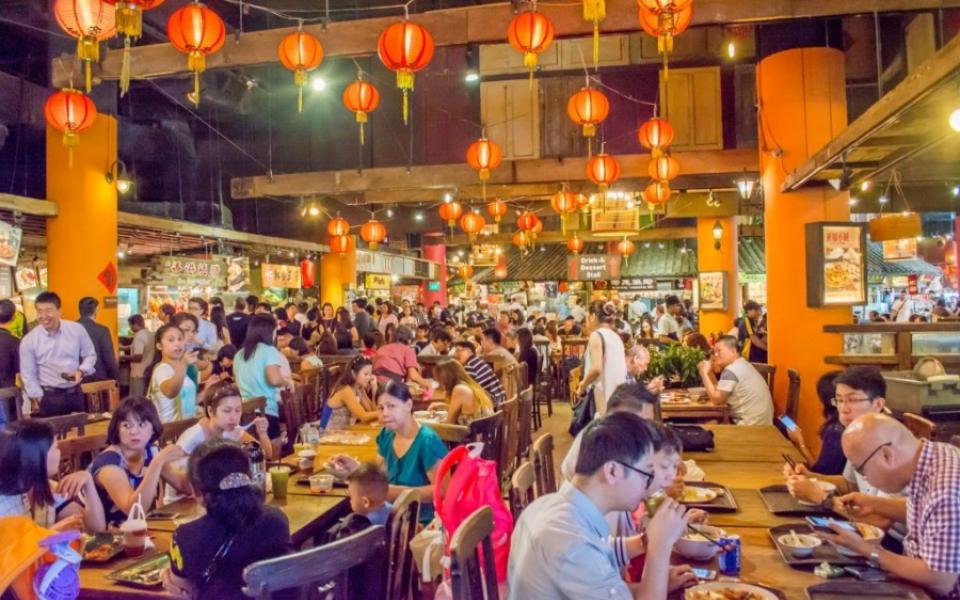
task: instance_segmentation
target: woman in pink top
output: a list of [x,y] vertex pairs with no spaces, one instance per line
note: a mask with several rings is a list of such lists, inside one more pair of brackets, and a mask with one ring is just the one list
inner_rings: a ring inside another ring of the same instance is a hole
[[387,327],[392,324],[395,328],[399,325],[399,321],[396,315],[393,307],[390,302],[383,302],[380,306],[380,315],[378,323],[378,330],[387,338]]
[[410,345],[414,337],[413,333],[408,327],[402,326],[397,328],[396,341],[382,346],[378,349],[374,361],[374,373],[382,384],[391,380],[396,381],[414,381],[425,388],[429,385],[422,376],[414,348]]

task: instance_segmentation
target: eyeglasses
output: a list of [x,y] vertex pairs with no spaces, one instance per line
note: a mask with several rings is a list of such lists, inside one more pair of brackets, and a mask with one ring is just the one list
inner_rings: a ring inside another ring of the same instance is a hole
[[613,461],[624,467],[642,475],[647,478],[646,487],[650,487],[655,477],[654,473],[650,473],[640,469],[621,461]]
[[831,399],[831,406],[838,407],[845,404],[850,404],[860,402],[868,402],[873,400],[873,398],[868,397],[836,396]]
[[887,442],[877,447],[874,451],[870,453],[867,457],[859,466],[855,466],[856,472],[862,476],[864,476],[864,469],[867,463],[883,448],[888,446],[892,446],[892,442]]

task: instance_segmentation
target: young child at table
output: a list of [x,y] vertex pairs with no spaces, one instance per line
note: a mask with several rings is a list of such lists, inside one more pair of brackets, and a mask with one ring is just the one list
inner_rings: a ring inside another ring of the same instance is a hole
[[393,505],[386,499],[389,489],[389,485],[386,472],[374,462],[363,462],[347,478],[351,509],[353,512],[328,531],[323,543],[335,541],[362,531],[372,525],[385,526]]

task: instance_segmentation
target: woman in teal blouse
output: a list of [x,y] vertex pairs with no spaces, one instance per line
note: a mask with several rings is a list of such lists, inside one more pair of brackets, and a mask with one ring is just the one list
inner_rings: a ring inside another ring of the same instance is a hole
[[[432,504],[435,479],[440,460],[447,454],[447,447],[431,428],[422,425],[413,417],[413,399],[406,384],[391,381],[378,397],[378,407],[383,428],[377,438],[378,452],[384,463],[390,484],[388,499],[393,502],[405,489],[414,488],[419,491],[421,504],[420,521],[426,524],[434,518],[434,510]],[[354,459],[342,455],[334,458],[333,462],[338,469],[349,471],[355,470],[358,464]]]

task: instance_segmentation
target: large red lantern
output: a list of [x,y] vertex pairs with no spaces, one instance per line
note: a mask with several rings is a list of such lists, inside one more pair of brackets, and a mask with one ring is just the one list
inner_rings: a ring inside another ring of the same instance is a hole
[[551,196],[551,207],[560,217],[562,234],[566,234],[566,221],[565,216],[577,211],[579,207],[576,194],[567,190],[565,188]]
[[586,168],[587,177],[598,186],[601,193],[605,193],[609,187],[619,178],[620,172],[620,167],[618,161],[612,156],[602,151],[588,160]]
[[362,75],[344,90],[342,98],[346,108],[355,114],[355,119],[358,124],[360,144],[365,145],[364,125],[368,120],[368,114],[378,107],[380,100],[379,92],[373,84],[362,79]]
[[190,99],[195,105],[199,105],[200,97],[200,75],[206,69],[206,56],[216,52],[224,45],[226,32],[225,25],[217,13],[198,2],[194,2],[181,7],[170,16],[167,25],[167,33],[172,45],[181,52],[188,55],[187,69],[194,73],[194,89]]
[[517,219],[517,225],[520,230],[524,232],[532,232],[532,231],[540,221],[536,214],[528,210],[520,214]]
[[650,150],[653,157],[659,157],[672,142],[675,134],[672,125],[664,118],[654,117],[642,124],[638,131],[638,138],[641,145]]
[[301,283],[302,288],[312,288],[316,283],[316,267],[314,261],[305,258],[300,261]]
[[640,27],[649,35],[658,39],[658,52],[664,55],[665,60],[667,55],[673,51],[673,38],[687,29],[692,21],[692,6],[688,5],[678,12],[665,12],[656,13],[641,6],[639,13]]
[[353,236],[349,235],[342,235],[338,236],[331,236],[328,243],[333,253],[342,255],[350,252],[355,249],[355,242]]
[[638,0],[640,7],[645,8],[654,13],[659,14],[664,12],[677,13],[682,11],[691,6],[693,0]]
[[303,96],[303,89],[308,81],[308,73],[318,67],[323,62],[324,52],[320,40],[311,34],[301,31],[296,31],[284,37],[278,47],[278,56],[284,67],[294,72],[294,82],[298,89],[298,113],[302,112]]
[[489,215],[494,218],[495,222],[499,223],[502,216],[506,214],[507,206],[503,200],[498,198],[487,204],[486,209]]
[[647,186],[642,193],[643,200],[651,205],[657,206],[665,204],[671,196],[672,192],[668,181],[656,181]]
[[432,59],[435,48],[434,40],[430,32],[420,25],[406,20],[388,26],[381,34],[378,43],[378,55],[383,64],[389,69],[396,72],[397,86],[403,92],[403,122],[408,123],[409,107],[409,92],[414,89],[414,73],[426,67]]
[[53,6],[53,11],[59,25],[67,34],[77,39],[77,57],[84,63],[85,81],[85,92],[90,93],[92,86],[92,63],[100,61],[100,43],[114,36],[116,32],[115,10],[113,6],[101,0],[56,0]]
[[457,219],[463,214],[463,208],[461,204],[455,201],[451,201],[441,205],[439,209],[439,214],[442,219],[447,222],[448,226],[452,229],[456,224]]
[[674,179],[679,175],[680,169],[679,161],[668,155],[662,155],[662,156],[651,159],[648,169],[650,175],[654,180],[661,181],[670,181]]
[[332,237],[347,236],[350,228],[349,223],[344,219],[338,216],[332,219],[328,222],[327,229],[328,234]]
[[486,197],[486,183],[489,179],[491,170],[499,166],[502,160],[502,152],[498,144],[483,137],[470,144],[466,152],[466,161],[472,168],[478,171],[479,177],[482,183],[482,195],[485,200]]
[[583,251],[585,245],[584,241],[575,234],[574,236],[567,241],[567,247],[569,251],[576,255]]
[[73,167],[72,151],[79,143],[79,134],[88,129],[94,124],[97,116],[97,110],[93,101],[79,90],[66,89],[55,92],[47,100],[44,107],[45,119],[49,126],[63,133],[63,144],[68,150],[68,164]]
[[610,105],[605,94],[599,90],[589,87],[584,87],[570,97],[567,107],[567,114],[573,122],[581,126],[585,137],[594,137],[596,133],[596,127],[609,115]]
[[119,34],[124,36],[124,47],[120,81],[119,85],[121,96],[125,95],[129,87],[129,50],[132,43],[140,38],[142,34],[142,19],[144,11],[150,10],[163,3],[164,0],[104,0],[108,4],[115,5],[115,17],[116,29]]
[[629,260],[629,258],[635,251],[635,246],[633,242],[626,238],[616,244],[616,250],[624,259]]
[[385,226],[375,219],[371,219],[360,227],[360,236],[369,246],[371,250],[376,250],[378,246],[387,236],[387,231]]
[[471,242],[475,242],[478,234],[485,227],[486,223],[484,217],[477,212],[469,211],[460,218],[460,227],[469,235]]
[[550,46],[554,37],[554,26],[548,17],[542,13],[534,11],[523,12],[515,16],[509,25],[507,34],[510,45],[519,52],[523,53],[523,61],[530,73],[530,81],[532,86],[533,73],[538,61],[537,56]]

